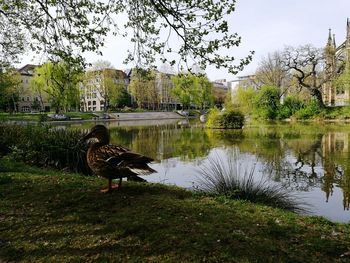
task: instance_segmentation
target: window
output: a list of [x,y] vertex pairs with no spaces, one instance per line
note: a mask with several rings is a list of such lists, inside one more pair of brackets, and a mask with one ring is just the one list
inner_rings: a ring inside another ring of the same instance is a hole
[[30,112],[30,110],[29,106],[22,106],[22,112]]
[[336,93],[337,95],[341,95],[345,94],[345,90],[344,87],[341,87],[336,89]]
[[93,104],[94,105],[96,105],[96,101],[94,99]]
[[91,101],[88,101],[88,106],[92,105],[91,104]]

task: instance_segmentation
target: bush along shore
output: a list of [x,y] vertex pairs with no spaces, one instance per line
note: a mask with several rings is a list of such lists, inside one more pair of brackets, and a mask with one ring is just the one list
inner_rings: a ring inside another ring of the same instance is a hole
[[65,172],[31,167],[4,157],[0,161],[0,262],[350,262],[350,225],[334,223],[319,217],[307,217],[283,210],[245,201],[228,198],[224,195],[210,196],[205,194],[157,184],[126,182],[121,189],[110,194],[103,194],[99,192],[100,187],[106,183],[104,179]]

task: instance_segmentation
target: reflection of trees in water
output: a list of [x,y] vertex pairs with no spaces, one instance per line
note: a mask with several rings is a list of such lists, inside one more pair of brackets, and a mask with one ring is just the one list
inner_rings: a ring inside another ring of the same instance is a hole
[[235,145],[239,147],[240,152],[252,154],[264,165],[264,173],[270,176],[275,181],[280,182],[290,189],[301,191],[309,191],[315,188],[321,188],[325,193],[327,201],[332,195],[335,187],[341,187],[343,194],[343,204],[345,209],[349,209],[350,185],[350,174],[349,131],[326,130],[322,127],[305,125],[295,127],[291,125],[280,126],[276,125],[251,128],[237,131],[229,130],[214,130],[191,126],[185,127],[176,123],[162,125],[122,127],[111,128],[111,142],[121,144],[133,150],[154,158],[159,161],[166,160],[176,157],[183,161],[189,161],[193,162],[207,156],[212,148],[223,146],[229,148]]
[[287,187],[294,190],[303,191],[308,191],[314,188],[321,188],[325,193],[327,202],[333,193],[334,187],[341,187],[343,194],[343,201],[344,209],[349,210],[350,190],[350,175],[349,150],[349,133],[329,132],[321,133],[317,131],[313,134],[306,134],[305,136],[301,130],[299,136],[297,131],[293,131],[293,136],[290,136],[290,132],[284,134],[282,129],[278,134],[275,130],[269,135],[264,133],[257,136],[258,139],[246,144],[241,148],[254,153],[264,165],[264,173],[272,176],[274,181],[279,181]]
[[140,127],[120,127],[116,128],[111,131],[111,141],[117,144],[121,144],[135,151],[151,157],[157,160],[162,160],[174,157],[178,157],[182,160],[194,160],[199,157],[206,157],[213,146],[211,141],[204,129],[198,128],[186,127],[176,124],[169,124],[167,125],[150,126]]

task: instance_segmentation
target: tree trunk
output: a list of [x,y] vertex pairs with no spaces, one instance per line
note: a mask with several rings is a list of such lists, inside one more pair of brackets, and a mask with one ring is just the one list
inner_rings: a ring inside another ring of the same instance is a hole
[[13,111],[16,112],[17,112],[16,100],[15,99],[13,94],[12,93],[11,97],[13,104]]
[[322,108],[324,108],[325,107],[322,96],[322,92],[318,89],[312,89],[311,94],[314,98],[316,98],[317,101],[319,106]]

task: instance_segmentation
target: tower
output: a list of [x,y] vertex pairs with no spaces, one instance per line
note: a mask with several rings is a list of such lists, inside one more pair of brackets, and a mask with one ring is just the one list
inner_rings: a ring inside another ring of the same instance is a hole
[[[335,103],[335,90],[332,86],[332,82],[336,69],[336,50],[335,35],[332,36],[331,29],[329,29],[329,31],[327,43],[325,49],[324,49],[326,65],[325,66],[325,76],[328,81],[324,84],[323,89],[323,95],[324,103],[327,105],[334,105]],[[348,23],[349,25],[349,20]]]
[[347,20],[347,32],[345,44],[346,52],[346,59],[347,59],[346,61],[347,65],[346,65],[347,67],[345,68],[349,69],[350,67],[350,20],[348,17]]

